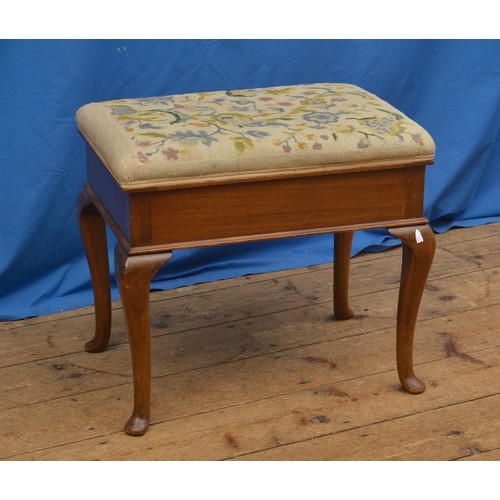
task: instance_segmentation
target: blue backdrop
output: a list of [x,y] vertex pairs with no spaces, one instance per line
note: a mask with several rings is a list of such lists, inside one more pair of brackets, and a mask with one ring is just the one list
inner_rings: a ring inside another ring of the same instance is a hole
[[[443,232],[453,226],[469,226],[500,220],[500,41],[494,40],[67,40],[0,40],[0,158],[5,177],[0,185],[0,320],[45,314],[88,305],[93,302],[90,279],[74,214],[74,203],[85,180],[84,145],[73,120],[77,108],[90,101],[212,90],[333,81],[358,84],[396,106],[427,129],[437,143],[436,163],[427,170],[425,211],[435,231]],[[231,277],[332,261],[332,236],[321,236],[175,252],[174,259],[157,274],[153,288],[168,288]],[[353,253],[398,244],[382,230],[356,233]],[[110,257],[116,240],[110,235]],[[119,298],[115,286],[112,297]]]

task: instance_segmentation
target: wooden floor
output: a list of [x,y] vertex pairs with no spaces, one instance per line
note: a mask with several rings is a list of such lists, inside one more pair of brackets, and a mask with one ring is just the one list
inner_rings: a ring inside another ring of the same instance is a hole
[[415,343],[416,373],[428,383],[426,393],[411,396],[400,389],[395,368],[395,324],[401,249],[354,257],[351,269],[351,304],[357,316],[346,322],[332,319],[332,266],[325,265],[223,281],[152,294],[153,402],[152,425],[146,435],[136,439],[121,432],[131,410],[132,386],[128,344],[120,304],[114,303],[112,343],[106,352],[92,355],[83,351],[83,343],[93,335],[93,307],[20,321],[0,323],[0,459],[10,460],[500,460],[500,223],[468,229],[455,229],[437,237],[437,252],[420,310]]

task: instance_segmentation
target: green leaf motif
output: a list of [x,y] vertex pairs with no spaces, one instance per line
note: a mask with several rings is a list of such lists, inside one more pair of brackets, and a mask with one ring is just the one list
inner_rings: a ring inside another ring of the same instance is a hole
[[246,137],[240,136],[236,136],[238,137],[231,137],[231,140],[236,151],[238,155],[242,155],[245,151],[249,149],[253,149],[254,146],[252,140]]
[[137,135],[144,136],[154,137],[159,138],[163,138],[168,139],[170,136],[170,134],[158,132],[153,132],[150,131],[146,132],[138,132]]
[[391,111],[380,108],[377,108],[377,110],[381,111],[390,115],[394,116],[396,120],[402,120],[403,118],[404,117],[400,114],[392,112]]

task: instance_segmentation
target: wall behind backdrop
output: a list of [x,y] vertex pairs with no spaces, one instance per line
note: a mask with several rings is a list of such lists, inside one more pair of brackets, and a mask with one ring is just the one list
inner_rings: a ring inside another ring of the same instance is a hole
[[[437,142],[436,164],[427,170],[425,212],[435,230],[441,233],[454,226],[471,226],[500,220],[500,40],[88,40],[0,40],[0,158],[3,177],[0,187],[0,320],[16,319],[85,306],[93,303],[90,279],[74,212],[75,201],[85,180],[84,144],[73,121],[76,110],[87,102],[133,97],[330,81],[356,84],[390,102],[428,130]],[[165,289],[212,280],[328,262],[333,258],[331,235],[181,251],[156,275],[152,287]],[[377,250],[400,243],[381,230],[356,232],[353,253]],[[109,234],[110,263],[116,238]],[[119,298],[115,284],[112,298]]]

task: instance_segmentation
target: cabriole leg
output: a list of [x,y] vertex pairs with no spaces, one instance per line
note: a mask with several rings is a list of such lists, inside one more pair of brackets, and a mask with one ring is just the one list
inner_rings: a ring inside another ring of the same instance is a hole
[[413,368],[413,340],[417,316],[424,288],[432,262],[435,250],[435,236],[429,225],[415,226],[389,229],[390,234],[401,239],[403,247],[403,257],[397,316],[397,364],[399,378],[405,390],[411,393],[422,393],[425,389],[425,384],[415,376]]
[[111,327],[111,304],[110,279],[105,221],[84,190],[77,199],[76,212],[88,262],[93,288],[95,308],[95,329],[94,338],[85,344],[86,352],[99,352],[105,349],[109,342]]
[[128,332],[132,362],[134,389],[134,407],[132,415],[125,426],[125,432],[132,435],[141,435],[145,433],[149,425],[151,400],[151,353],[149,294],[151,279],[161,266],[171,258],[171,252],[140,255],[128,255],[125,249],[118,243],[115,249],[115,270],[119,286],[122,305]]
[[334,233],[334,314],[337,319],[344,320],[352,318],[354,315],[353,311],[349,308],[348,301],[349,270],[350,268],[350,257],[354,232],[349,230],[348,232]]

